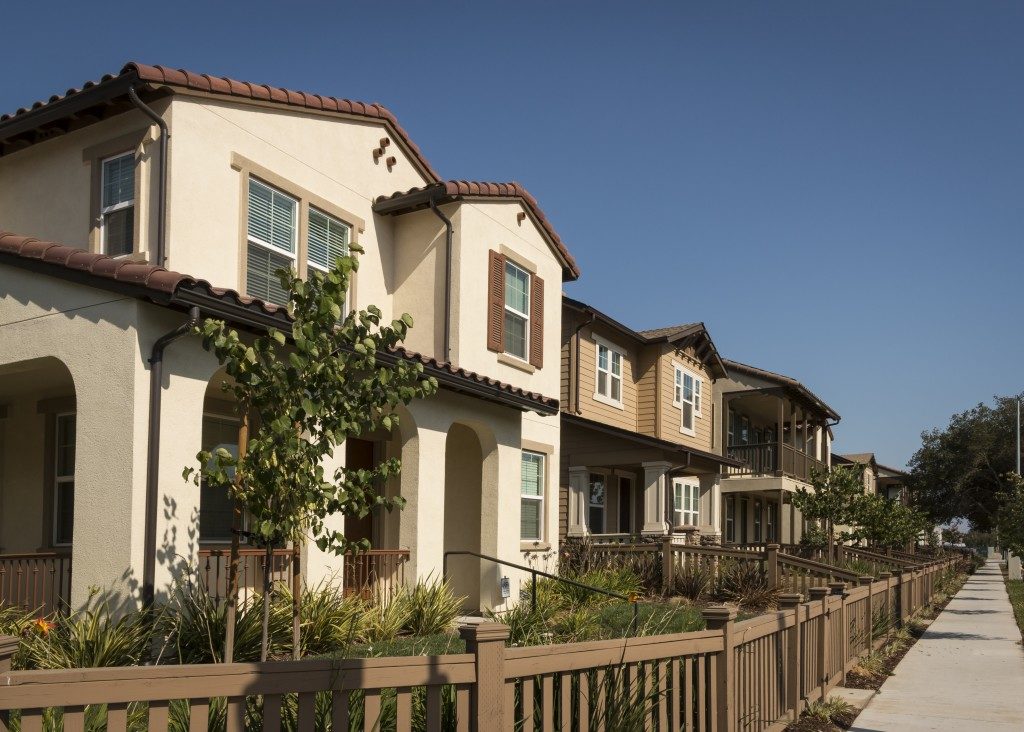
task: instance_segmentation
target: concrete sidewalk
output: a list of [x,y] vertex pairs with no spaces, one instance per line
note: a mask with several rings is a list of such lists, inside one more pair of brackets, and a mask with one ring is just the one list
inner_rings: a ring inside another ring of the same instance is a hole
[[1024,726],[1024,651],[997,561],[991,560],[971,578],[907,654],[855,722],[851,732],[908,732],[943,730],[1022,731]]

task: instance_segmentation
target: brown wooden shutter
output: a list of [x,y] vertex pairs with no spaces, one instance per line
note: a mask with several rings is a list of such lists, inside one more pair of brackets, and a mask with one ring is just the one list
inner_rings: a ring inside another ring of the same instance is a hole
[[488,268],[488,300],[487,323],[487,349],[501,353],[504,349],[503,335],[505,288],[505,268],[506,260],[505,255],[490,249]]
[[531,275],[530,309],[530,332],[529,361],[532,366],[539,369],[543,367],[544,316],[544,298],[543,279],[535,275]]

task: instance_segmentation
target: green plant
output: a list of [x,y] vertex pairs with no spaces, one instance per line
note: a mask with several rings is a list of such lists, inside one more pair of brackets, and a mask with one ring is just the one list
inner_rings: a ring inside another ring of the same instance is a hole
[[876,676],[883,673],[886,656],[879,650],[874,650],[861,657],[856,666],[864,673],[868,675]]
[[714,583],[714,572],[710,567],[694,562],[690,562],[675,573],[672,586],[674,593],[693,600],[700,600],[712,590]]
[[360,636],[364,642],[372,643],[392,641],[400,635],[408,623],[410,615],[410,607],[408,601],[408,595],[404,593],[396,593],[389,601],[369,605],[363,614],[360,629]]
[[719,573],[717,593],[721,599],[733,602],[745,608],[759,610],[767,609],[776,606],[780,591],[779,587],[771,585],[768,579],[767,572],[755,563],[747,561],[722,563]]
[[[646,684],[639,678],[631,683],[626,665],[604,668],[603,681],[600,685],[592,678],[590,684],[589,729],[602,729],[608,732],[631,732],[647,727],[661,694],[657,683]],[[563,724],[563,728],[570,728],[571,724]],[[653,673],[653,669],[649,667],[646,673]],[[563,676],[563,684],[568,679]]]
[[23,633],[21,648],[16,660],[23,669],[63,669],[139,665],[148,654],[154,634],[153,614],[146,612],[126,612],[116,619],[105,601],[94,605],[91,600],[85,608],[53,622],[35,624]]
[[447,580],[439,582],[429,578],[418,581],[412,588],[403,590],[408,616],[403,630],[417,636],[428,636],[442,633],[451,629],[461,609],[466,598],[455,594]]
[[35,613],[15,605],[6,605],[0,604],[0,635],[19,636],[31,623],[35,617]]
[[[299,657],[322,655],[335,653],[349,646],[358,639],[363,614],[367,611],[367,603],[356,594],[345,595],[338,585],[327,579],[312,587],[303,589],[300,610],[300,621],[301,625]],[[282,587],[277,590],[273,604],[273,627],[283,629],[290,627],[292,600],[290,588]],[[291,635],[285,632],[275,634],[281,639],[281,644],[291,654]]]
[[850,722],[856,716],[856,709],[843,699],[836,697],[830,697],[824,700],[819,700],[810,704],[805,712],[805,716],[820,722],[839,725]]

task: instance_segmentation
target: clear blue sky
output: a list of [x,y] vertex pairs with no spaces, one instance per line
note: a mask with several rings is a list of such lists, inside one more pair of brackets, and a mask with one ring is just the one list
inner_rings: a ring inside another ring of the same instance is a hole
[[950,413],[1022,388],[1024,232],[1024,2],[821,2],[764,3],[386,3],[15,3],[6,8],[0,110],[9,111],[137,60],[386,104],[445,177],[521,181],[532,191],[580,263],[585,276],[566,290],[639,329],[702,319],[724,355],[799,378],[843,414],[835,447],[842,452],[875,451],[882,462],[901,466],[917,447],[921,429],[944,425]]

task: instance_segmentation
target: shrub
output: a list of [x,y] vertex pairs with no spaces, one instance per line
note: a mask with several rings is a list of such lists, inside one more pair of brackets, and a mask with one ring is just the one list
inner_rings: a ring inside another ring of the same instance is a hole
[[466,598],[455,594],[447,580],[439,582],[429,580],[419,581],[410,589],[403,590],[408,616],[403,629],[414,635],[421,636],[435,635],[451,630]]
[[761,610],[776,606],[780,589],[770,585],[766,571],[752,561],[723,563],[720,567],[717,595],[722,599],[736,603],[745,608]]
[[25,629],[32,623],[35,614],[18,606],[0,604],[0,635],[20,636]]
[[410,615],[410,609],[407,593],[397,593],[387,602],[368,605],[362,616],[359,634],[363,641],[369,643],[392,641],[400,634],[407,625]]
[[[661,694],[656,683],[643,683],[639,678],[631,684],[626,665],[606,668],[603,678],[603,683],[600,687],[595,683],[590,684],[592,704],[589,709],[589,729],[602,729],[608,732],[630,732],[648,727],[652,711],[657,703]],[[647,672],[651,673],[654,667],[649,667]],[[569,728],[571,724],[564,724],[564,728]]]
[[65,669],[139,665],[148,654],[154,634],[153,615],[143,612],[129,612],[114,620],[107,603],[103,602],[51,622],[43,620],[30,626],[24,634],[17,660],[20,667],[31,669]]
[[836,697],[830,697],[824,700],[818,700],[809,705],[805,713],[806,717],[828,724],[843,725],[851,722],[856,715],[855,708],[843,699]]
[[691,561],[674,575],[672,589],[674,593],[695,601],[700,600],[712,590],[714,583],[714,572],[710,567]]
[[[349,646],[357,640],[362,616],[366,609],[366,603],[357,595],[344,595],[342,590],[328,579],[311,588],[304,589],[301,596],[300,611],[300,657],[334,653]],[[274,595],[272,627],[284,634],[278,639],[283,651],[290,654],[292,649],[292,613],[290,588],[280,587]]]

